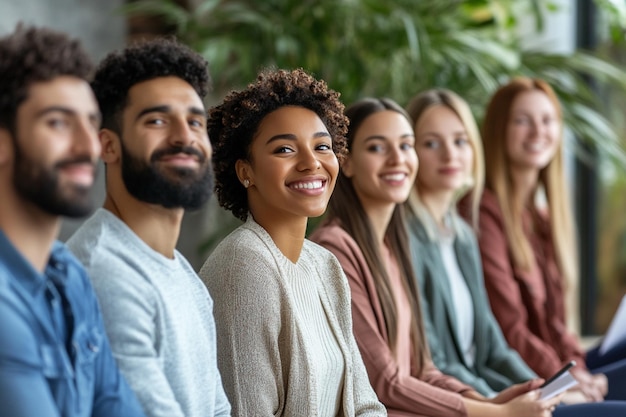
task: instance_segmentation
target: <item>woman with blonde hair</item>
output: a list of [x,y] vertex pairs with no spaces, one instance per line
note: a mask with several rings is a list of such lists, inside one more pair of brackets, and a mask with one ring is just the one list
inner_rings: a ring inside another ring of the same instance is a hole
[[475,203],[470,210],[472,224],[477,224],[478,202],[483,189],[484,168],[481,142],[477,127],[467,103],[454,92],[444,89],[432,89],[416,95],[407,106],[407,111],[412,118],[416,143],[415,148],[420,161],[420,169],[409,199],[408,232],[410,237],[414,270],[422,297],[422,310],[426,333],[434,362],[442,372],[454,376],[489,397],[511,385],[537,378],[515,351],[509,348],[490,309],[484,287],[478,247],[472,228],[458,215],[455,209],[458,198],[471,187],[469,193]]
[[310,238],[335,253],[345,272],[351,288],[354,333],[373,387],[390,416],[422,416],[439,417],[472,416],[549,416],[559,398],[541,401],[537,389],[541,380],[534,380],[510,388],[491,399],[487,399],[469,386],[440,372],[432,362],[420,314],[420,299],[412,268],[402,205],[408,197],[418,168],[412,124],[406,112],[393,100],[368,98],[354,103],[345,111],[350,121],[348,133],[348,155],[339,174],[337,185],[330,202],[327,217]]
[[[455,209],[457,199],[466,192],[478,201],[483,188],[483,159],[481,142],[477,127],[467,103],[452,91],[441,89],[432,89],[416,95],[406,108],[413,121],[415,136],[415,148],[421,165],[408,204],[408,232],[410,239],[415,276],[421,296],[421,308],[426,335],[434,363],[443,373],[454,376],[487,397],[492,397],[513,384],[536,378],[535,374],[507,343],[489,307],[489,303],[484,287],[479,249],[472,227],[460,218]],[[559,406],[553,414],[563,417],[587,416],[591,413],[600,413],[605,416],[622,415],[626,412],[626,403]],[[477,224],[478,206],[473,204],[468,211],[472,224]]]
[[[486,288],[493,311],[508,342],[540,377],[548,378],[567,361],[575,360],[577,364],[571,371],[579,383],[580,401],[600,401],[605,398],[626,399],[626,361],[613,362],[595,352],[587,355],[574,335],[567,330],[565,308],[566,291],[574,288],[578,278],[576,236],[564,172],[562,109],[551,86],[542,80],[526,78],[516,78],[500,88],[493,96],[487,108],[482,131],[485,151],[486,187],[480,201],[478,235]],[[465,200],[463,214],[471,218],[466,209],[477,201],[470,197]],[[626,346],[617,356],[626,358]]]

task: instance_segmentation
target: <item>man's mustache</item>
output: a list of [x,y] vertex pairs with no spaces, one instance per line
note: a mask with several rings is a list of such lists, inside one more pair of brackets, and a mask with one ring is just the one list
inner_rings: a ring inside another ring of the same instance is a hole
[[165,156],[172,155],[181,154],[185,154],[197,157],[200,163],[204,163],[206,159],[206,156],[196,148],[191,146],[179,146],[175,147],[171,147],[158,150],[153,153],[151,157],[151,162],[155,162]]
[[90,164],[95,168],[97,165],[97,161],[94,161],[91,157],[87,155],[82,155],[84,156],[80,156],[72,158],[68,158],[58,162],[53,166],[57,169],[65,168],[69,166],[74,165]]

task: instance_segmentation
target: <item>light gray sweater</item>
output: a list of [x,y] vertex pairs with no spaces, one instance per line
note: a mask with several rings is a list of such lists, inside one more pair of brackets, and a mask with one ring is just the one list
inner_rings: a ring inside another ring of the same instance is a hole
[[350,291],[339,262],[329,251],[306,239],[299,260],[295,265],[282,254],[266,231],[250,217],[248,221],[225,238],[210,256],[200,271],[200,275],[215,298],[214,312],[216,320],[218,340],[218,362],[224,381],[224,386],[233,407],[233,416],[273,416],[308,417],[319,416],[319,398],[312,349],[303,334],[303,318],[298,313],[290,281],[297,279],[315,280],[323,307],[342,354],[345,364],[339,416],[385,416],[386,412],[371,387],[353,335],[350,305]]
[[212,313],[212,299],[192,268],[180,253],[176,252],[174,259],[166,258],[149,247],[122,221],[105,209],[100,209],[68,240],[68,245],[86,268],[98,297],[113,352],[122,372],[137,395],[147,415],[151,417],[205,417],[230,415],[230,406],[223,389],[216,361],[215,326]]

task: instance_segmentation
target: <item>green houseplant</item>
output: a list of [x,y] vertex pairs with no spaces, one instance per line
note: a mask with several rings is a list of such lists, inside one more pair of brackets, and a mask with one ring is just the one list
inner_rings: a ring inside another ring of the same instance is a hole
[[[587,82],[593,77],[596,87],[626,92],[626,72],[606,59],[584,51],[567,54],[556,54],[522,47],[521,30],[539,32],[545,27],[546,17],[559,7],[551,0],[284,0],[194,0],[191,8],[183,7],[173,0],[141,0],[127,4],[125,13],[159,15],[181,39],[203,54],[210,63],[215,80],[215,96],[219,98],[232,88],[241,87],[254,79],[259,69],[269,66],[287,68],[302,67],[327,81],[331,87],[341,92],[345,104],[363,96],[390,96],[403,105],[416,92],[435,86],[450,88],[467,99],[479,120],[489,96],[503,80],[514,75],[526,75],[544,78],[554,87],[563,103],[566,122],[577,138],[591,144],[602,153],[621,161],[625,160],[620,139],[613,126],[602,113],[601,100]],[[201,248],[208,249],[236,224],[221,218],[218,226]],[[610,1],[596,0],[614,17],[619,15]],[[614,19],[612,28],[619,26],[619,19]]]
[[[531,31],[542,31],[546,14],[554,12],[557,6],[550,0],[354,0],[198,0],[190,11],[171,0],[141,0],[127,4],[126,12],[159,15],[172,26],[177,36],[203,54],[209,61],[215,77],[217,96],[252,81],[259,69],[269,66],[287,68],[302,67],[327,81],[330,86],[341,92],[346,104],[365,95],[390,96],[402,104],[416,92],[435,86],[447,87],[459,93],[472,104],[476,116],[480,118],[485,102],[502,80],[513,75],[526,75],[544,78],[555,87],[564,105],[567,124],[580,139],[592,141],[610,154],[622,156],[619,140],[610,123],[596,109],[600,108],[598,98],[588,86],[589,76],[600,84],[626,91],[626,72],[606,60],[584,51],[576,51],[571,54],[556,54],[522,48],[521,26],[529,24],[529,19],[521,20],[515,16],[530,16]],[[612,2],[597,0],[608,9]]]

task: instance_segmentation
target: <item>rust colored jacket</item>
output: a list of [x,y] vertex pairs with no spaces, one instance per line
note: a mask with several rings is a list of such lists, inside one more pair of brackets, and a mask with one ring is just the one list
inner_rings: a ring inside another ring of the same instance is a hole
[[[523,270],[513,265],[513,261],[504,229],[502,213],[496,197],[490,190],[485,190],[480,204],[479,227],[479,243],[484,272],[485,284],[493,312],[510,346],[517,350],[526,363],[541,377],[547,378],[554,374],[565,362],[574,359],[579,367],[585,367],[584,354],[576,337],[567,330],[565,319],[563,278],[556,261],[548,217],[540,213],[533,214],[528,210],[523,213],[524,230],[534,251],[535,263],[529,270]],[[460,212],[466,213],[463,200]]]

